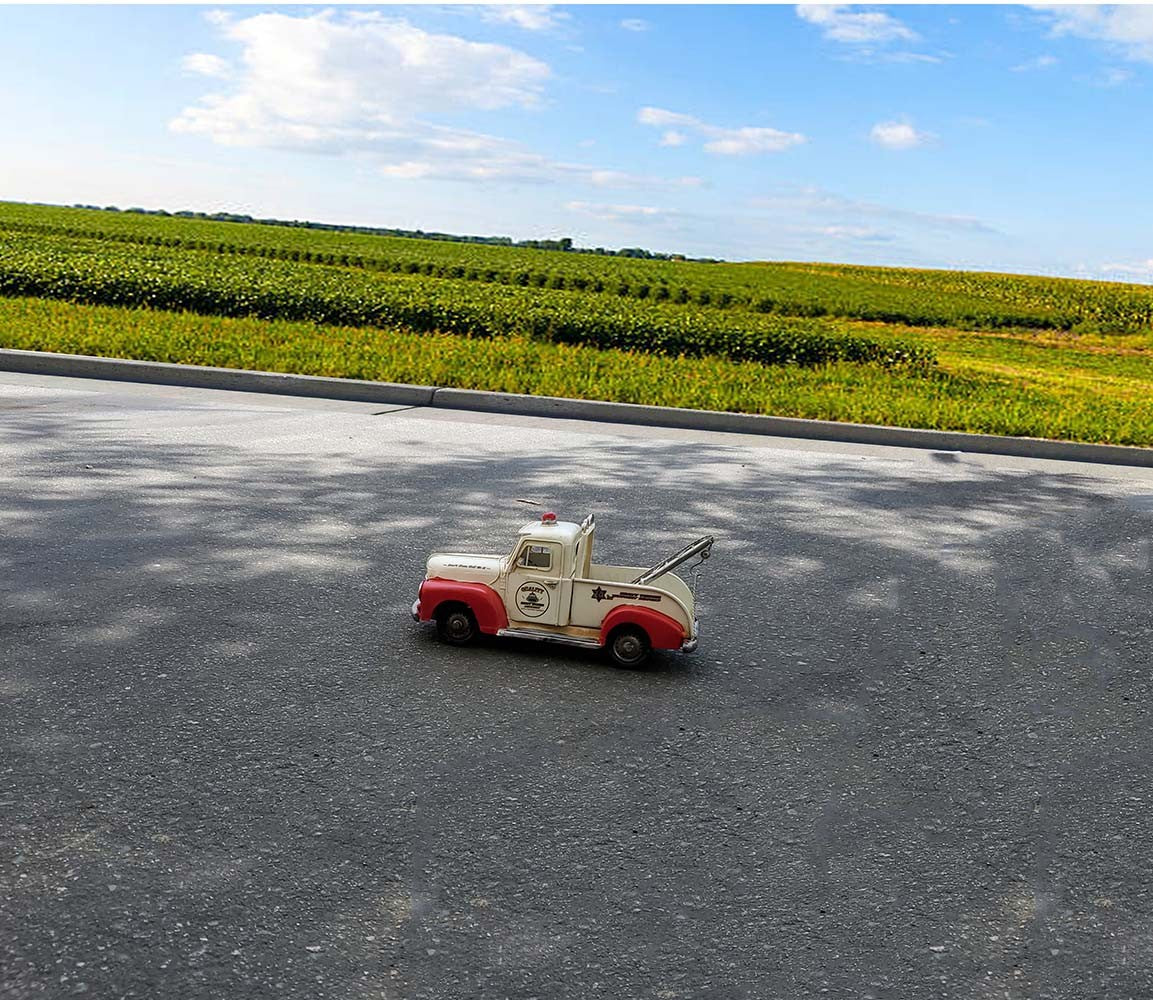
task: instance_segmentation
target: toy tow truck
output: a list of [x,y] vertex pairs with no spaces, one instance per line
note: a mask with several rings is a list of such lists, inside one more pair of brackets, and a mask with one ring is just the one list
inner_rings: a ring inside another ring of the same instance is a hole
[[591,514],[580,524],[558,521],[553,512],[522,528],[509,555],[432,554],[411,613],[416,622],[435,623],[440,639],[455,645],[466,645],[480,633],[539,640],[607,651],[612,660],[623,667],[639,667],[653,649],[692,652],[699,642],[693,591],[671,571],[695,556],[708,559],[715,538],[704,536],[651,568],[600,565],[591,561],[596,522]]

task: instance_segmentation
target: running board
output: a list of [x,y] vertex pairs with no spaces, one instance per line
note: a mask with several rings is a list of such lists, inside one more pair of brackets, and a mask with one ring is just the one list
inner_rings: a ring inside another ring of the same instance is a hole
[[497,631],[496,635],[502,637],[522,638],[588,648],[600,649],[603,645],[595,639],[569,636],[542,630],[505,628]]

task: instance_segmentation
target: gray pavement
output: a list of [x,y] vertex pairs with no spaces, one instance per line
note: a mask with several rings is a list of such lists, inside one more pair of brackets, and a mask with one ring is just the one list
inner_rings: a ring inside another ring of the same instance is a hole
[[[1149,707],[1151,472],[1147,470],[21,375],[0,374],[0,997],[552,998],[1147,998],[1153,994],[1153,751]],[[491,640],[470,651],[442,646],[406,617],[428,551],[443,546],[498,550],[540,509],[598,517],[601,557],[643,563],[705,532],[719,540],[701,581],[700,651],[627,673],[582,652]]]

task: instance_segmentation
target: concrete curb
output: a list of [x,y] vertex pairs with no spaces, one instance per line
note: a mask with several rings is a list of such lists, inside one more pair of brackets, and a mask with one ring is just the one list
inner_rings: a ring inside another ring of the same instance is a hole
[[429,387],[358,380],[118,359],[5,349],[0,349],[0,371],[138,382],[190,387],[304,396],[403,405],[430,406],[436,389]]
[[1153,468],[1153,449],[1055,441],[1043,439],[939,431],[584,400],[580,400],[299,375],[0,349],[0,371],[40,374],[315,397],[519,415],[597,421],[875,445]]

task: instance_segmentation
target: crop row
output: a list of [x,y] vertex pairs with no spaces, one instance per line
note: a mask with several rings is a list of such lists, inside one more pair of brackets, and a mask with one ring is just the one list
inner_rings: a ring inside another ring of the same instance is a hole
[[1135,333],[1153,326],[1153,289],[1123,284],[983,273],[811,264],[714,264],[610,258],[510,247],[433,241],[222,222],[0,203],[0,226],[46,233],[65,232],[145,245],[167,245],[278,259],[314,261],[367,270],[482,282],[592,292],[607,295],[799,317],[832,317],[977,330],[1022,328]]
[[713,356],[771,364],[813,365],[840,360],[919,368],[930,368],[935,361],[929,349],[852,335],[823,322],[662,305],[573,292],[379,274],[301,262],[229,257],[212,252],[162,247],[132,248],[99,240],[41,237],[35,240],[0,240],[0,294],[47,297],[108,305],[135,305],[229,316],[255,316],[357,326],[402,327],[421,332],[435,331],[485,337],[520,334],[537,341],[578,344],[674,356]]
[[[1149,285],[974,271],[935,271],[853,265],[811,264],[767,264],[776,275],[786,271],[817,284],[872,286],[878,295],[901,288],[940,303],[940,312],[948,312],[951,303],[963,300],[984,303],[984,308],[1007,319],[1014,315],[1043,317],[1045,328],[1090,333],[1143,333],[1153,328],[1153,288]],[[1034,323],[1028,320],[1007,325],[1034,327]],[[942,323],[978,330],[985,327]]]
[[[565,257],[560,268],[542,269],[536,259],[515,263],[492,259],[490,247],[425,242],[393,239],[387,252],[350,251],[307,240],[290,231],[288,239],[271,227],[247,233],[236,224],[216,223],[230,228],[227,241],[158,230],[169,219],[138,229],[119,227],[107,230],[30,221],[0,221],[0,226],[9,231],[80,238],[104,239],[111,242],[213,252],[221,254],[333,265],[371,271],[606,294],[657,301],[722,308],[737,307],[765,314],[810,318],[831,317],[916,325],[951,325],[969,329],[1036,328],[1069,328],[1077,318],[1061,317],[1039,306],[1027,309],[989,302],[973,295],[942,291],[928,297],[922,290],[893,287],[843,274],[831,278],[787,272],[769,276],[756,287],[727,280],[732,274],[718,267],[695,273],[681,268],[679,283],[670,285],[667,274],[608,270],[602,261],[597,268],[580,267],[581,258]],[[521,250],[521,254],[540,257],[540,252]]]
[[523,267],[495,267],[491,264],[430,258],[417,255],[395,253],[389,256],[271,244],[260,241],[221,241],[176,235],[116,231],[106,232],[86,227],[0,221],[0,231],[90,239],[100,239],[115,243],[215,252],[221,254],[339,266],[386,273],[415,275],[551,289],[585,291],[684,304],[728,306],[740,301],[728,292],[711,293],[707,288],[692,290],[683,286],[670,286],[665,277],[643,280]]

